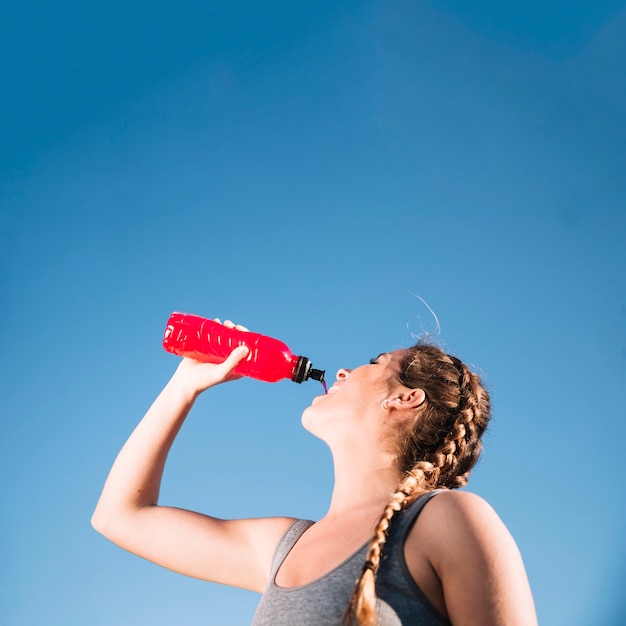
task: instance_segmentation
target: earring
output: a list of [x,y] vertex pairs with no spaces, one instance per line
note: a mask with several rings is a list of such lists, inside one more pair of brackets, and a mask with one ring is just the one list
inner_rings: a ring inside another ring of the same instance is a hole
[[390,400],[388,399],[386,399],[381,402],[381,408],[384,410],[388,410],[388,404]]

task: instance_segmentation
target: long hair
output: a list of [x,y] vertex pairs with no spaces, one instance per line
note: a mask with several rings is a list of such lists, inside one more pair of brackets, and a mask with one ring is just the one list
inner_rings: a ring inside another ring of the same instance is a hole
[[400,461],[403,477],[384,509],[369,545],[367,556],[343,620],[344,625],[376,626],[376,602],[375,581],[390,525],[395,514],[417,498],[423,492],[441,488],[458,488],[467,484],[470,471],[479,458],[482,450],[481,438],[488,424],[490,413],[489,396],[479,377],[457,358],[449,355],[434,345],[421,341],[406,351],[397,379],[406,387],[425,391],[425,400],[411,424],[395,433],[393,442]]

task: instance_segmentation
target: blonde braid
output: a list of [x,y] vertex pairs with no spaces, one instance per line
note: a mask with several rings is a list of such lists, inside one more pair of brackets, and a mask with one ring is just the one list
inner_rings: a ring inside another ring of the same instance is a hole
[[452,362],[460,373],[459,380],[459,388],[460,394],[457,412],[457,419],[444,447],[447,454],[446,462],[447,486],[451,488],[457,488],[465,486],[468,482],[470,471],[482,452],[482,445],[481,438],[487,425],[490,408],[488,395],[477,374],[471,372],[466,365],[454,356],[449,356]]
[[[375,529],[361,574],[356,584],[342,623],[347,626],[371,626],[376,626],[376,598],[375,583],[383,550],[394,515],[416,499],[420,493],[438,488],[458,488],[467,484],[470,471],[483,449],[480,439],[489,420],[489,397],[478,376],[470,371],[460,360],[428,344],[418,344],[411,350],[410,358],[405,361],[400,381],[411,388],[423,388],[426,395],[426,407],[422,410],[413,430],[403,435],[398,441],[405,471],[404,478],[388,502]],[[436,442],[436,448],[429,453],[433,446],[431,442]]]
[[361,574],[357,582],[347,610],[342,623],[350,626],[354,624],[354,617],[358,626],[376,626],[376,602],[375,581],[379,566],[383,548],[387,540],[390,524],[394,515],[403,508],[412,497],[414,491],[418,485],[418,481],[412,476],[407,476],[390,498],[376,526],[366,557]]

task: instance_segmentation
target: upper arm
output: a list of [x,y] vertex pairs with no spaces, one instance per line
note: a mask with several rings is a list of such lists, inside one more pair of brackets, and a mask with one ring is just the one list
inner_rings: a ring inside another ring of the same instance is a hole
[[96,519],[92,521],[94,528],[121,547],[148,560],[182,574],[205,580],[262,592],[267,584],[272,560],[277,544],[293,519],[284,517],[234,520],[223,520],[186,510],[162,506],[146,506],[106,523]]
[[533,626],[537,624],[533,601],[526,573],[520,553],[510,533],[493,509],[480,497],[464,492],[448,492],[436,496],[422,512],[412,532],[419,533],[419,538],[424,541],[425,555],[441,581],[444,602],[450,621],[456,626]]

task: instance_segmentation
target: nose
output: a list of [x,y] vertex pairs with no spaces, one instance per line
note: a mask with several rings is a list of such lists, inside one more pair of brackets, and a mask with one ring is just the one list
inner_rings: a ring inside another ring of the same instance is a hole
[[346,379],[349,375],[351,370],[344,368],[340,368],[337,372],[336,377],[337,381],[340,381]]

